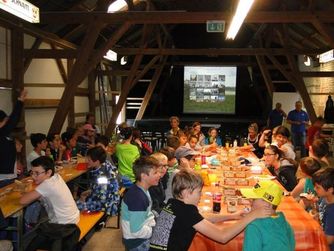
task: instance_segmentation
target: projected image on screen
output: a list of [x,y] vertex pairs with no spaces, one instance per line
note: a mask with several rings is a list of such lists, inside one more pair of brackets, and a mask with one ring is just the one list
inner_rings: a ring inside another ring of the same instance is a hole
[[236,67],[219,67],[197,66],[184,66],[184,94],[183,113],[216,113],[235,114],[236,81]]

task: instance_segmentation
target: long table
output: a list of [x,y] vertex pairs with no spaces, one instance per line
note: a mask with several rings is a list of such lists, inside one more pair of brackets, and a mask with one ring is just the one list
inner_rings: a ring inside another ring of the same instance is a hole
[[[14,183],[0,189],[0,207],[3,213],[5,218],[12,215],[16,213],[24,208],[24,206],[19,203],[20,198],[22,197],[21,192],[15,190],[16,186]],[[57,172],[61,175],[65,182],[68,182],[74,179],[87,172],[87,169],[83,170],[79,170],[76,168],[76,164],[67,164],[69,165],[64,165],[64,167],[60,170]],[[30,180],[32,181],[32,177],[28,177],[21,180],[22,182],[26,182]],[[5,193],[5,195],[1,194]]]
[[[329,250],[324,233],[319,223],[315,220],[291,197],[287,196],[282,199],[282,201],[277,210],[283,212],[287,220],[293,228],[296,242],[296,251],[325,251]],[[192,251],[218,251],[224,250],[233,251],[242,250],[244,236],[243,232],[226,244],[222,244],[214,241],[201,234],[197,233],[193,241],[189,250]],[[217,191],[217,187],[211,186],[205,186],[203,189],[201,200],[198,207],[200,212],[205,216],[207,214],[212,213],[212,192]],[[220,228],[224,228],[228,224],[232,224],[236,221],[231,221],[229,222],[219,223],[215,224]],[[217,174],[218,177],[221,177],[223,171],[219,168],[214,170],[210,170],[209,172]],[[222,202],[221,214],[227,214],[227,208],[226,204]],[[254,184],[255,183],[251,183],[250,186]]]
[[[23,230],[23,209],[25,205],[20,204],[19,201],[22,196],[22,192],[16,190],[16,184],[14,183],[0,189],[0,207],[5,218],[11,216],[16,215],[17,219],[18,245],[18,249],[19,251],[23,250],[22,242]],[[68,182],[75,179],[88,171],[88,169],[80,170],[77,169],[77,164],[67,164],[57,172],[61,175],[65,182]],[[32,182],[32,177],[28,177],[21,180],[21,182]],[[35,186],[33,184],[33,189]]]

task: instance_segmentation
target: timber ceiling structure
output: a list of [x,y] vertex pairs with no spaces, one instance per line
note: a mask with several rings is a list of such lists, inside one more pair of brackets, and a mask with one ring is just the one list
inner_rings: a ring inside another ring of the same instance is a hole
[[[180,65],[187,63],[206,62],[206,63],[247,66],[255,67],[261,72],[269,97],[275,91],[280,83],[276,78],[278,74],[292,85],[301,95],[311,119],[315,119],[315,113],[303,80],[304,76],[333,76],[333,72],[302,72],[298,71],[297,55],[306,55],[314,58],[319,54],[334,48],[334,0],[256,0],[234,41],[225,40],[225,33],[206,33],[206,20],[225,20],[227,28],[237,5],[237,0],[127,0],[128,11],[107,14],[107,9],[112,0],[31,0],[29,1],[40,8],[40,24],[29,24],[1,11],[0,24],[11,29],[18,29],[37,38],[32,48],[23,50],[26,65],[34,58],[75,59],[69,73],[64,78],[66,85],[60,104],[62,108],[57,110],[50,131],[59,131],[66,117],[64,110],[68,110],[76,88],[100,62],[104,54],[110,49],[123,56],[127,56],[131,63],[122,67],[118,64],[110,63],[104,74],[123,74],[127,76],[122,88],[121,96],[118,103],[113,108],[113,113],[107,132],[111,132],[115,125],[116,118],[122,107],[130,90],[145,73],[153,69],[152,85],[145,97],[149,99],[162,71],[165,66]],[[51,49],[38,49],[42,41],[52,44]]]

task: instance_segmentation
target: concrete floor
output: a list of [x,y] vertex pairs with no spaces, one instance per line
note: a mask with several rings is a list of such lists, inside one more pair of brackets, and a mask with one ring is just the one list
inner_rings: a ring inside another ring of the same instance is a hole
[[[115,251],[125,251],[125,248],[122,242],[122,233],[120,229],[107,228],[103,228],[101,231],[97,232],[96,231],[93,235],[83,247],[82,251],[106,251],[110,250]],[[111,217],[108,221],[107,226],[116,226],[117,217]]]

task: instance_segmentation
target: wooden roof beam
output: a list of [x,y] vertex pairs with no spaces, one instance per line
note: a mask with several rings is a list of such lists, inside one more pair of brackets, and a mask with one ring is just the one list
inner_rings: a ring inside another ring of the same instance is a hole
[[[69,12],[41,12],[40,19],[42,24],[50,24],[54,23],[59,24],[78,24],[89,23],[93,20],[99,20],[102,22],[109,24],[118,24],[126,22],[130,22],[132,24],[169,24],[192,23],[206,23],[207,20],[230,20],[234,13],[228,12],[198,12],[176,11],[152,11],[130,12],[107,13],[105,12]],[[316,18],[320,21],[326,23],[330,23],[334,22],[334,16],[331,11],[315,11],[313,12],[305,10],[303,11],[253,11],[249,13],[244,22],[249,23],[309,23]]]

